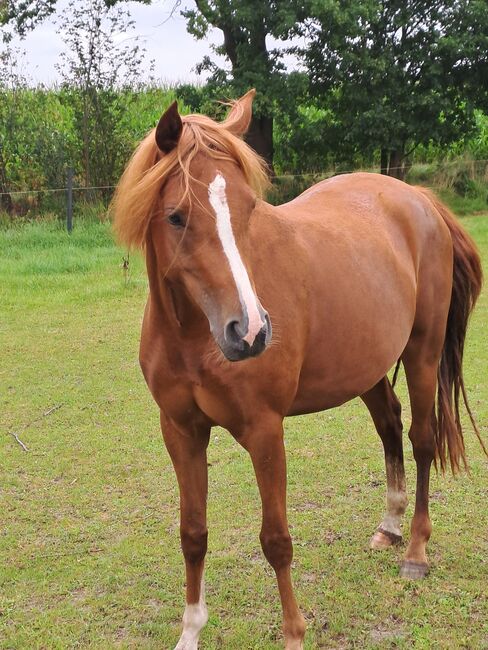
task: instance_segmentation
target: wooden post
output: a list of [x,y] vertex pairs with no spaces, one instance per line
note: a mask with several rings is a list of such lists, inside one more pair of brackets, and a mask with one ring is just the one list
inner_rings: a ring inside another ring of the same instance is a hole
[[73,225],[72,223],[73,211],[73,177],[74,173],[72,168],[68,168],[67,173],[67,187],[66,191],[67,205],[67,232],[71,234]]

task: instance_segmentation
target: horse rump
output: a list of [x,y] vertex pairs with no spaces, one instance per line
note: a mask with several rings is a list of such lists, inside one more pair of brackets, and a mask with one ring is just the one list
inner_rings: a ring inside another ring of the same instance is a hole
[[465,338],[469,318],[481,291],[483,276],[480,257],[474,242],[449,209],[429,190],[420,187],[415,188],[426,197],[441,215],[450,231],[453,245],[453,280],[451,300],[448,315],[444,345],[438,371],[437,408],[433,415],[436,449],[436,459],[439,463],[442,471],[446,470],[448,456],[453,474],[458,472],[461,465],[467,467],[463,434],[459,410],[460,397],[462,397],[473,428],[484,452],[488,456],[486,447],[482,439],[469,404],[464,383],[462,365]]

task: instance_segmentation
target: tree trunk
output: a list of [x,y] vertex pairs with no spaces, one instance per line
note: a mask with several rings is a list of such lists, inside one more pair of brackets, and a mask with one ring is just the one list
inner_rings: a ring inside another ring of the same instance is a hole
[[381,148],[381,153],[380,170],[381,174],[386,175],[388,174],[388,157],[389,151],[385,148]]
[[395,149],[390,152],[390,156],[388,174],[391,176],[400,180],[404,180],[405,175],[404,154],[403,150]]
[[269,116],[255,116],[253,115],[249,130],[245,137],[246,141],[267,163],[271,174],[274,174],[273,163],[273,117]]

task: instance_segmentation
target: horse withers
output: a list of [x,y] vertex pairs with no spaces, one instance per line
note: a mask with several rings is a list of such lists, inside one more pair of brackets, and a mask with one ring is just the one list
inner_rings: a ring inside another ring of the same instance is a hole
[[302,648],[306,625],[296,603],[291,580],[292,544],[287,524],[285,451],[283,441],[283,417],[325,410],[360,396],[368,408],[384,446],[387,483],[386,512],[371,540],[371,548],[384,549],[402,540],[401,522],[407,503],[403,457],[400,405],[386,374],[401,359],[406,375],[413,417],[409,433],[417,468],[416,500],[410,539],[400,571],[405,578],[424,577],[428,569],[426,546],[432,530],[428,510],[429,475],[432,461],[456,471],[466,461],[459,412],[459,394],[466,398],[461,365],[468,318],[481,289],[482,272],[475,245],[450,212],[429,192],[381,175],[361,173],[343,175],[316,184],[290,203],[275,207],[261,200],[268,181],[264,163],[241,139],[250,123],[254,90],[234,103],[226,120],[220,124],[202,115],[180,116],[175,102],[162,116],[157,127],[142,142],[129,163],[114,196],[115,229],[121,242],[145,252],[149,285],[140,346],[140,361],[146,382],[160,410],[163,436],[179,482],[181,506],[181,544],[186,566],[186,606],[178,649],[195,650],[207,616],[204,593],[204,560],[207,548],[207,447],[212,425],[224,426],[251,456],[262,500],[261,546],[276,575],[282,604],[285,645],[289,650]]

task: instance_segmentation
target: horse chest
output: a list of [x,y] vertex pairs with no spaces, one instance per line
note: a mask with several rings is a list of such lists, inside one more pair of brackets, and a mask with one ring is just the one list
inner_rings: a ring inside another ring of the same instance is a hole
[[202,349],[197,353],[186,354],[184,347],[180,347],[176,359],[174,348],[170,358],[163,349],[159,349],[158,354],[152,354],[149,358],[141,359],[141,364],[148,387],[159,406],[167,416],[176,422],[184,422],[196,414],[203,414],[210,422],[235,431],[245,418],[243,406],[248,400],[242,400],[246,390],[233,376],[232,365],[227,372],[222,372],[222,360],[218,358],[218,354],[213,345],[211,350]]

